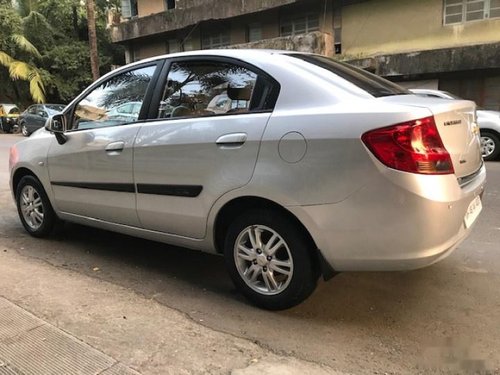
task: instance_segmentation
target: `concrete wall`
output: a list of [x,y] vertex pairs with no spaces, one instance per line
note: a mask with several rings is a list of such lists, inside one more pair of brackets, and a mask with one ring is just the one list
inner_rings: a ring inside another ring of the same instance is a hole
[[134,52],[133,56],[135,61],[167,53],[167,40],[163,40],[159,39],[161,40],[148,41],[148,43],[134,43],[133,46]]
[[344,54],[358,57],[424,50],[498,42],[500,38],[500,19],[494,19],[470,22],[458,25],[443,26],[443,0],[373,0],[348,6],[342,8],[342,48]]
[[286,50],[315,53],[332,56],[333,50],[332,52],[333,41],[331,35],[319,32],[313,32],[308,34],[298,35],[290,37],[281,37],[254,42],[234,45],[229,46],[228,48],[248,48],[271,49]]
[[138,17],[142,17],[162,12],[165,10],[164,0],[138,0],[137,4],[138,6]]
[[[197,1],[193,0],[193,6],[188,8],[181,7],[181,1],[174,11],[165,12],[161,10],[160,5],[163,7],[163,1],[159,0],[143,0],[139,2],[139,18],[124,22],[117,26],[111,27],[111,36],[113,41],[118,43],[150,36],[176,30],[187,28],[203,21],[227,19],[240,16],[246,14],[254,13],[295,3],[300,0],[213,0]],[[153,13],[158,11],[159,13],[147,15],[145,13]]]

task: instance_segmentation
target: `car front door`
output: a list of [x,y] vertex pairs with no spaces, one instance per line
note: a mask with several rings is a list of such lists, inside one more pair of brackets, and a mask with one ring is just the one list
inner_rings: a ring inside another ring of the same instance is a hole
[[[49,174],[57,208],[63,213],[97,219],[125,225],[138,226],[135,190],[132,168],[133,160],[133,146],[135,138],[141,126],[141,117],[116,120],[106,114],[114,108],[128,102],[147,102],[147,95],[152,89],[152,84],[157,65],[153,63],[116,74],[89,91],[65,112],[69,130],[65,133],[67,140],[62,146],[54,139],[49,150],[48,159]],[[145,113],[147,105],[143,105]]]
[[[260,142],[274,104],[270,98],[279,89],[276,82],[262,72],[233,60],[186,59],[172,61],[163,87],[161,100],[158,104],[157,119],[146,124],[141,128],[136,140],[134,155],[134,173],[137,186],[137,208],[140,221],[145,228],[176,235],[199,239],[205,236],[208,213],[216,200],[225,193],[248,183],[252,176],[258,153]],[[223,112],[211,110],[210,104],[217,95],[226,95],[232,100],[245,100],[248,105],[233,110],[229,107]]]

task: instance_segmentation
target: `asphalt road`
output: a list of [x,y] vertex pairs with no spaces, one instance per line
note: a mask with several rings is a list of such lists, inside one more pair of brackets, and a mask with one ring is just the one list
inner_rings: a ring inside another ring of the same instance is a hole
[[[38,260],[59,272],[69,270],[74,274],[91,277],[122,287],[158,304],[179,311],[194,322],[214,331],[249,340],[277,355],[294,357],[348,373],[405,373],[426,372],[430,366],[443,367],[465,372],[483,368],[500,372],[500,193],[500,162],[487,164],[488,184],[483,203],[483,211],[471,236],[449,257],[436,265],[418,271],[381,273],[343,273],[326,283],[321,282],[316,291],[304,304],[284,312],[268,312],[250,306],[235,289],[225,271],[222,258],[81,226],[66,224],[63,231],[46,240],[37,240],[27,235],[20,224],[7,185],[8,147],[23,137],[0,134],[0,245],[15,249],[22,257]],[[52,319],[59,319],[54,312]]]

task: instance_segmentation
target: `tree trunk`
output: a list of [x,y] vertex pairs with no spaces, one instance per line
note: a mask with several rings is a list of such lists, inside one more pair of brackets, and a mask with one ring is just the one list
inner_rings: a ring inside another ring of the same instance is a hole
[[90,59],[92,71],[93,81],[97,80],[99,77],[99,59],[97,47],[96,24],[95,17],[95,13],[94,0],[86,0],[87,15],[88,27],[89,40],[90,50]]
[[79,34],[78,17],[78,11],[77,7],[78,3],[74,0],[71,6],[72,10],[72,20],[74,36],[76,40],[78,40],[80,36]]

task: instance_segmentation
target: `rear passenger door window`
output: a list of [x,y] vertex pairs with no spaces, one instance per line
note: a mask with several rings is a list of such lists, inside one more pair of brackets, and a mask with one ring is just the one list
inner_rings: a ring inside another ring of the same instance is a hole
[[267,87],[267,94],[271,89],[271,83],[253,71],[245,67],[225,62],[197,61],[187,61],[183,62],[173,62],[170,67],[160,104],[158,112],[158,118],[180,118],[199,117],[219,115],[248,113],[264,109],[260,100],[262,96],[262,86]]

